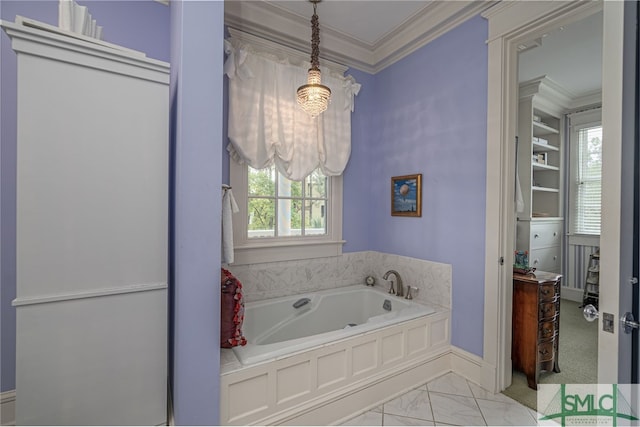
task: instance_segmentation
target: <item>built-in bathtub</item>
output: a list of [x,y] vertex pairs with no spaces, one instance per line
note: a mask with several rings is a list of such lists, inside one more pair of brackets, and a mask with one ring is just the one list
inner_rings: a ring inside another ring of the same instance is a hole
[[450,313],[448,309],[427,306],[362,285],[256,302],[246,304],[243,331],[248,341],[246,346],[225,351],[224,358],[235,357],[241,362],[221,371],[220,424],[298,424],[332,424],[353,413],[354,409],[378,404],[394,394],[422,384],[449,370],[450,337],[449,332]]
[[293,353],[397,323],[434,313],[435,309],[370,287],[359,285],[344,288],[250,303],[245,305],[245,319],[242,330],[247,340],[247,345],[243,347],[235,347],[234,352],[243,365],[248,365],[278,358]]

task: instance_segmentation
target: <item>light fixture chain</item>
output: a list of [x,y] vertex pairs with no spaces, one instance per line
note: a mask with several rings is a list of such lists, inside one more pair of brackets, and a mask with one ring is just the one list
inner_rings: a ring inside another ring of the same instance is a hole
[[313,5],[313,14],[311,20],[312,31],[311,44],[311,68],[309,68],[307,75],[307,84],[302,85],[297,89],[296,96],[297,101],[301,108],[305,111],[312,117],[316,117],[327,109],[331,94],[330,88],[321,84],[321,72],[319,68],[319,45],[320,41],[319,32],[319,20],[316,11],[316,5],[320,0],[309,0]]
[[314,13],[311,19],[312,31],[312,35],[311,42],[312,40],[311,62],[311,66],[314,70],[319,68],[319,45],[320,41],[319,32],[319,21],[318,16],[315,11],[315,3],[314,5]]

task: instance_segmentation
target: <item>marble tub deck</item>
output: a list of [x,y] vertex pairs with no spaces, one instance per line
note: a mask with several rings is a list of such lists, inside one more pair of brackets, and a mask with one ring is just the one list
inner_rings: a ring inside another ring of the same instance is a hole
[[502,394],[494,394],[454,373],[447,373],[416,389],[410,391],[399,397],[388,401],[376,408],[351,419],[341,425],[366,426],[444,426],[448,425],[467,426],[514,426],[537,425],[537,412]]

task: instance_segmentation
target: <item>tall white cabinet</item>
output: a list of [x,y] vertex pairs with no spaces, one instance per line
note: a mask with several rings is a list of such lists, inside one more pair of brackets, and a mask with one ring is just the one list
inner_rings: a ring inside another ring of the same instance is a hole
[[520,98],[518,116],[518,174],[524,208],[517,213],[516,249],[529,252],[529,265],[539,270],[560,273],[562,264],[563,209],[564,197],[563,191],[564,147],[564,114],[571,99],[563,93],[563,89],[543,75],[539,78],[521,84],[519,94]]
[[37,28],[21,19],[1,25],[10,38],[18,60],[17,140],[17,296],[14,302],[17,318],[16,419],[17,425],[153,425],[166,423],[167,361],[168,160],[169,65],[133,51],[84,38],[73,38],[52,29]]

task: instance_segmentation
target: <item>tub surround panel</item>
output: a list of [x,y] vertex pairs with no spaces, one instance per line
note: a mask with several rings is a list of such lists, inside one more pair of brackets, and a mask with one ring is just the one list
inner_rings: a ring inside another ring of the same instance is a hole
[[228,387],[227,391],[228,395],[229,409],[229,414],[242,414],[248,416],[254,413],[266,410],[269,406],[269,389],[268,374],[263,374],[254,376],[244,379],[240,379],[236,382]]
[[228,269],[243,283],[245,302],[251,302],[308,292],[323,290],[363,283],[364,279],[368,273],[369,263],[369,252],[357,252],[335,257],[318,258],[307,260],[288,261],[242,265],[231,265]]
[[382,353],[382,365],[388,365],[397,362],[405,356],[404,351],[404,341],[405,333],[401,332],[395,332],[386,336],[382,337],[381,349]]
[[317,377],[318,389],[323,389],[346,379],[347,375],[347,351],[345,349],[322,356],[319,356],[317,360]]
[[410,356],[417,354],[427,348],[427,325],[420,325],[407,331],[407,355]]
[[[404,294],[407,294],[406,284],[419,288],[418,292],[412,291],[412,295],[415,301],[448,309],[451,308],[452,265],[398,255],[388,254],[377,252],[370,252],[370,266],[376,278],[376,285],[388,289],[390,283],[382,278],[385,272],[392,269],[397,271],[401,276],[405,287]],[[390,275],[395,284],[396,279]]]
[[312,389],[312,363],[317,364],[316,360],[305,360],[304,362],[291,366],[287,366],[277,371],[277,375],[276,386],[277,384],[276,400],[277,404],[282,404],[292,400],[306,395],[310,393]]
[[376,350],[377,340],[373,339],[373,340],[363,342],[353,346],[352,353],[352,358],[353,376],[358,376],[366,373],[376,368],[378,359],[378,354]]
[[[361,388],[348,395],[344,395],[339,399],[334,400],[325,406],[312,408],[308,411],[290,417],[280,424],[296,426],[307,425],[343,425],[355,415],[354,408],[358,408],[358,412],[362,412],[362,409],[368,409],[374,412],[382,412],[376,408],[395,397],[399,397],[421,385],[425,381],[429,381],[450,370],[449,359],[446,354],[437,354],[437,355],[409,369],[403,370],[366,388]],[[363,425],[374,425],[366,420]],[[385,413],[385,422],[391,417]],[[408,417],[404,421],[412,421]]]
[[[418,288],[418,292],[412,291],[415,301],[447,309],[451,308],[451,294],[452,272],[451,265],[402,256],[371,251],[344,253],[337,257],[318,258],[310,260],[290,261],[230,266],[229,270],[243,283],[245,301],[250,302],[365,283],[364,282],[366,275],[373,275],[376,279],[375,289],[388,290],[389,282],[381,278],[390,268],[399,272],[405,285],[410,285]],[[407,291],[405,286],[405,296]]]
[[449,319],[443,319],[435,321],[429,325],[431,329],[429,337],[430,337],[430,346],[436,346],[444,344],[449,342],[450,337],[449,326]]
[[[404,322],[379,330],[375,330],[349,339],[337,341],[267,363],[262,363],[239,370],[223,373],[221,377],[221,424],[242,425],[254,424],[265,425],[279,425],[291,422],[300,425],[310,422],[293,422],[305,419],[307,414],[314,413],[312,424],[328,425],[353,412],[352,406],[349,413],[339,402],[356,394],[360,396],[358,406],[372,406],[382,400],[379,392],[373,393],[371,389],[388,382],[395,388],[385,396],[405,389],[412,382],[396,383],[397,376],[406,376],[407,372],[424,372],[435,377],[448,369],[442,356],[450,351],[449,340],[431,339],[448,335],[449,312],[445,311]],[[409,345],[409,337],[421,343],[430,343],[420,349]],[[425,380],[425,376],[414,379],[422,384]],[[338,405],[339,411],[335,413],[333,405]]]

